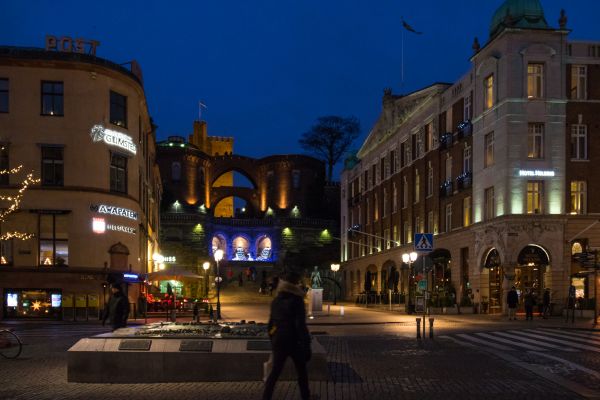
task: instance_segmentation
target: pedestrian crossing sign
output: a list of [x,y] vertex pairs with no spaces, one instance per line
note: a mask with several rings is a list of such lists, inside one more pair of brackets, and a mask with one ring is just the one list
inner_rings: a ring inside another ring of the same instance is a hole
[[429,252],[433,251],[433,233],[416,233],[414,236],[414,247],[415,251],[420,252]]

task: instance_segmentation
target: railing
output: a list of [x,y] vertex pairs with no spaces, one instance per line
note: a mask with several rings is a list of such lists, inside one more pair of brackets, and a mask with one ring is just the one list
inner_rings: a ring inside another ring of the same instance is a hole
[[440,197],[450,197],[453,193],[453,185],[452,181],[445,181],[440,187]]
[[440,137],[440,149],[445,150],[443,149],[447,149],[451,147],[453,143],[453,134],[450,132],[449,132],[442,134]]
[[466,172],[457,177],[456,180],[457,190],[462,190],[470,188],[472,185],[472,173],[470,172]]
[[457,127],[457,131],[456,133],[457,139],[461,139],[470,136],[472,133],[472,125],[471,121],[467,120],[460,123]]

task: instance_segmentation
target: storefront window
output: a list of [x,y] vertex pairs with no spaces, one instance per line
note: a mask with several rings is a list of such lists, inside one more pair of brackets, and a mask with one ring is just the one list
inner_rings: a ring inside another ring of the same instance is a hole
[[68,266],[68,244],[67,221],[67,215],[47,214],[40,214],[39,264],[42,266]]
[[62,292],[58,289],[5,289],[4,314],[6,318],[60,318],[62,309]]

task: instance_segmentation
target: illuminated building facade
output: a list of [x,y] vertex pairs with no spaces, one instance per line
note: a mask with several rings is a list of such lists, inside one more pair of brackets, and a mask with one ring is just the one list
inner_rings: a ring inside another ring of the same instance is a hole
[[[383,111],[356,157],[349,160],[342,177],[342,269],[347,298],[354,298],[365,289],[386,294],[389,289],[399,293],[400,300],[409,303],[417,281],[425,277],[434,305],[447,305],[450,298],[466,305],[470,293],[478,289],[490,312],[503,312],[507,290],[514,284],[521,293],[532,289],[539,297],[545,287],[550,288],[557,309],[564,305],[569,285],[573,284],[583,304],[594,296],[594,281],[573,255],[600,245],[600,227],[595,224],[600,207],[598,200],[600,185],[592,177],[591,168],[600,162],[600,147],[590,139],[599,126],[600,104],[600,43],[570,41],[566,15],[561,15],[556,29],[547,23],[539,1],[506,0],[493,17],[489,40],[482,48],[475,39],[471,60],[472,68],[455,84],[437,83],[408,95],[397,96],[387,90],[383,97]],[[434,251],[427,257],[419,257],[412,272],[401,260],[401,255],[413,250],[414,233],[434,233]]]
[[[0,115],[1,169],[23,165],[23,171],[32,171],[41,181],[26,192],[18,212],[2,223],[2,231],[20,230],[33,234],[31,239],[22,241],[14,239],[1,241],[0,270],[0,312],[4,318],[29,317],[48,317],[70,319],[98,318],[98,313],[110,294],[107,285],[111,282],[127,281],[126,272],[134,282],[136,274],[146,273],[152,266],[152,255],[158,248],[158,216],[161,194],[159,170],[155,162],[154,128],[149,115],[139,66],[134,62],[127,68],[91,54],[77,52],[74,47],[64,45],[61,50],[32,48],[0,47]],[[0,191],[4,194],[13,192],[21,180],[19,176],[2,177]],[[130,302],[136,303],[140,284],[127,285]]]
[[[339,215],[339,186],[325,186],[324,163],[311,157],[300,155],[275,155],[257,159],[235,154],[225,150],[211,152],[203,148],[203,143],[226,143],[229,151],[232,147],[232,138],[206,136],[206,122],[196,121],[188,142],[181,136],[173,136],[157,144],[157,162],[160,168],[164,191],[161,219],[161,245],[164,255],[174,257],[177,265],[199,272],[204,261],[211,261],[214,250],[221,249],[225,255],[222,266],[236,276],[250,267],[262,276],[262,271],[266,271],[269,276],[281,270],[284,264],[299,268],[311,268],[315,265],[326,267],[337,258],[338,244],[334,239],[339,225],[335,216]],[[223,202],[233,205],[235,198],[238,203],[230,215],[224,216],[220,210]],[[234,181],[233,173],[244,178],[244,185]],[[195,297],[194,287],[189,287],[186,295]]]

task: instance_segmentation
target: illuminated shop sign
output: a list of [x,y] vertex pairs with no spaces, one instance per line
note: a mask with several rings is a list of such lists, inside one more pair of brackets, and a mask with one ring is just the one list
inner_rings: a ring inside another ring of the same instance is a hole
[[51,294],[51,306],[57,308],[57,307],[61,307],[62,303],[62,295],[60,294]]
[[163,262],[166,263],[173,264],[171,263],[176,263],[176,257],[174,256],[165,256]]
[[124,208],[108,205],[100,204],[98,205],[90,205],[90,210],[102,214],[106,214],[120,216],[128,218],[137,221],[138,217],[138,213],[132,210]]
[[555,175],[555,171],[549,170],[518,170],[518,175],[521,177],[554,177]]
[[92,229],[94,233],[100,234],[104,234],[107,230],[110,231],[120,232],[134,235],[136,233],[136,229],[131,227],[126,226],[117,224],[106,223],[105,218],[98,218],[94,217],[92,220]]
[[99,124],[100,125],[95,125],[90,129],[90,134],[94,143],[102,141],[109,145],[113,146],[118,147],[131,153],[135,155],[137,151],[136,145],[131,137],[123,133],[110,129],[104,127],[103,125]]
[[139,276],[138,274],[128,273],[123,273],[123,278],[126,280],[133,281],[137,281],[139,280]]

